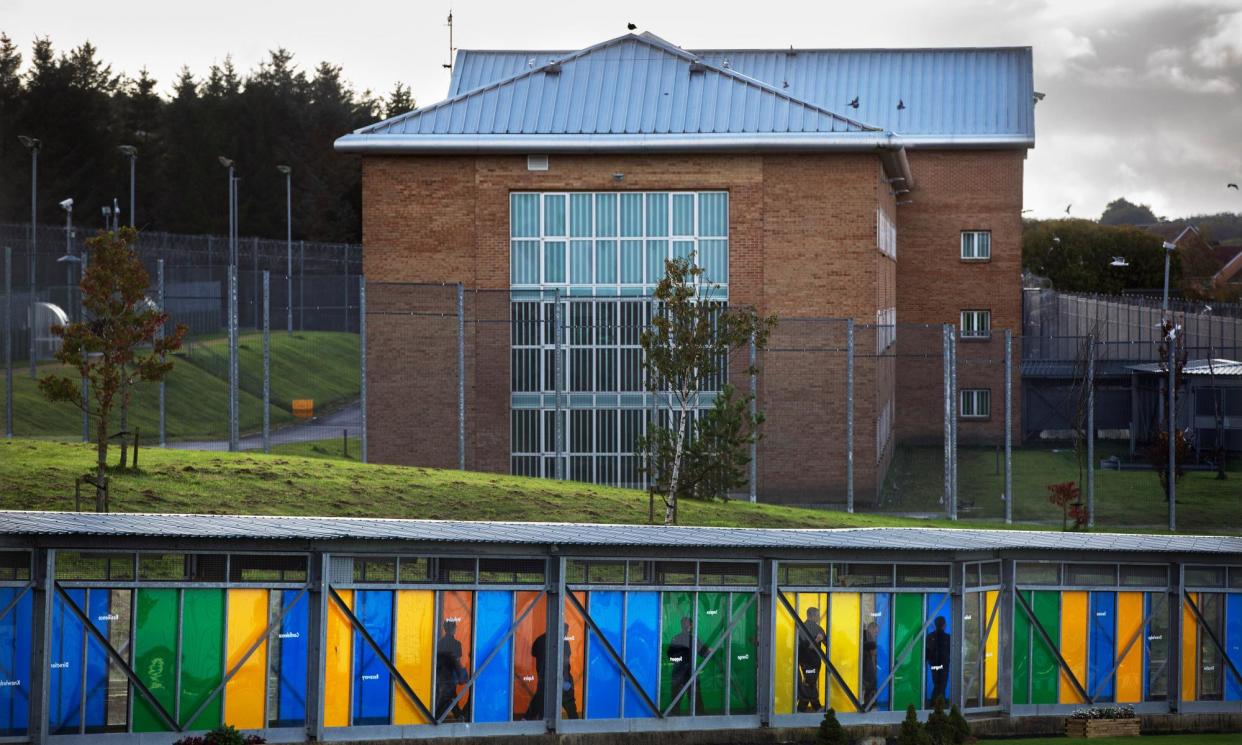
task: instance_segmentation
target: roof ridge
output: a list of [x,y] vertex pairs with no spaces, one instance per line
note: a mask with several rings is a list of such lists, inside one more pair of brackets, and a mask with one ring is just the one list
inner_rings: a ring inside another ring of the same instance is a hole
[[852,119],[733,69],[705,62],[696,54],[675,45],[650,32],[639,34],[629,33],[586,47],[545,63],[467,91],[463,91],[423,108],[417,108],[394,117],[367,125],[354,131],[355,134],[366,135],[379,128],[389,128],[393,125],[437,110],[474,96],[492,91],[543,71],[554,65],[559,65],[577,60],[603,49],[629,41],[640,42],[692,63],[696,62],[733,81],[756,88],[851,127],[870,132],[885,132],[882,128]]

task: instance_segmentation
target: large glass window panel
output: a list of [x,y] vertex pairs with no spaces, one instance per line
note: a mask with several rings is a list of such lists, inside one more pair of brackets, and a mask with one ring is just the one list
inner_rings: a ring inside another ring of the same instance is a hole
[[1117,596],[1116,617],[1117,621],[1116,652],[1118,659],[1115,677],[1115,700],[1119,703],[1140,703],[1143,699],[1143,646],[1139,640],[1143,633],[1144,603],[1144,595],[1140,592],[1118,592]]
[[617,206],[618,204],[617,193],[596,193],[595,198],[595,211],[596,225],[595,236],[616,236],[618,232]]
[[694,210],[695,194],[675,193],[672,197],[672,234],[679,236],[694,236]]
[[727,651],[729,655],[729,713],[733,715],[752,714],[756,712],[757,633],[758,603],[754,601],[755,596],[747,593],[734,593],[731,597],[731,619],[733,626]]
[[271,593],[279,596],[281,610],[288,609],[279,625],[275,638],[272,643],[275,677],[274,689],[276,693],[275,706],[269,710],[270,725],[274,727],[296,727],[305,725],[306,710],[308,611],[309,602],[306,595],[295,591],[284,590]]
[[620,668],[605,647],[604,639],[616,650],[622,650],[624,603],[624,593],[620,591],[594,591],[590,593],[588,610],[594,623],[603,633],[603,638],[592,629],[589,633],[587,648],[586,719],[606,719],[619,717],[621,713],[621,698],[622,676]]
[[566,196],[562,194],[545,194],[544,199],[544,219],[543,234],[549,236],[566,236]]
[[728,593],[702,592],[698,594],[697,641],[695,666],[701,669],[696,680],[697,698],[696,710],[699,715],[715,715],[724,713],[726,702],[728,650],[725,643],[730,609]]
[[644,243],[640,240],[622,240],[620,244],[621,250],[620,258],[621,276],[621,284],[641,284],[643,280],[643,265],[642,256]]
[[[627,666],[647,697],[653,703],[657,703],[661,659],[659,631],[660,594],[656,592],[628,592],[626,602],[624,658]],[[625,684],[623,715],[628,718],[653,718],[657,715],[628,680]]]
[[539,241],[523,240],[513,240],[511,244],[511,283],[515,285],[533,285],[539,283]]
[[967,593],[964,597],[964,609],[962,621],[963,645],[963,673],[965,705],[969,707],[977,707],[982,705],[983,674],[981,664],[981,658],[984,618],[984,598],[982,593]]
[[[134,671],[166,712],[173,712],[179,662],[175,654],[177,646],[179,600],[178,591],[173,589],[142,589],[137,591],[135,629],[133,645]],[[135,695],[132,727],[134,732],[161,732],[169,729],[155,709],[140,695]]]
[[474,621],[474,602],[473,593],[469,591],[446,591],[441,594],[441,624],[436,646],[435,683],[435,703],[433,712],[444,721],[457,722],[471,721],[470,712],[472,695],[463,687],[473,672],[472,662]]
[[367,642],[360,630],[355,630],[354,641],[354,703],[352,720],[354,725],[390,724],[391,713],[390,672],[380,659],[380,654],[391,660],[393,640],[393,592],[384,590],[376,591],[355,591],[354,614],[379,647],[378,651]]
[[829,706],[840,713],[858,711],[850,697],[857,699],[861,674],[862,649],[860,593],[836,592],[830,596],[829,630],[829,655],[842,680],[837,680],[834,676],[829,683]]
[[659,705],[662,710],[668,710],[678,693],[677,704],[669,713],[672,717],[693,714],[692,703],[694,699],[691,683],[694,663],[694,613],[693,592],[664,592],[662,596],[662,650],[660,696]]
[[1117,640],[1116,593],[1098,591],[1090,593],[1089,624],[1089,643],[1087,689],[1094,702],[1101,703],[1115,701],[1115,676],[1113,675]]
[[564,241],[546,241],[544,245],[544,284],[563,284],[565,280],[565,265],[566,245]]
[[544,698],[549,687],[554,690],[556,686],[554,680],[545,680],[544,666],[548,654],[546,594],[542,591],[519,591],[516,595],[516,606],[520,611],[534,601],[535,606],[518,626],[514,635],[513,698],[513,719],[519,720],[541,721],[544,717]]
[[665,276],[665,263],[669,253],[669,244],[667,240],[647,240],[646,245],[645,257],[646,273],[646,280],[649,285],[657,283]]
[[698,263],[704,270],[704,278],[711,283],[721,285],[727,284],[729,280],[728,271],[728,242],[724,240],[705,240],[699,241],[699,250]]
[[620,234],[624,237],[638,237],[643,235],[643,195],[638,193],[621,193],[620,198]]
[[474,690],[475,698],[473,722],[496,722],[509,721],[512,714],[509,701],[511,696],[513,656],[512,637],[508,634],[515,621],[514,595],[513,591],[497,590],[476,592],[477,613],[476,624],[476,664],[480,666],[476,671]]
[[5,684],[0,687],[0,736],[22,736],[28,731],[29,694],[29,679],[32,647],[31,628],[33,602],[31,593],[24,588],[6,587],[0,589],[0,607],[9,608],[8,614],[0,618],[0,672]]
[[699,202],[699,235],[709,237],[727,236],[728,227],[728,195],[724,192],[707,192],[698,194]]
[[597,240],[595,244],[595,284],[610,285],[618,283],[618,257],[616,240]]
[[669,236],[669,194],[662,192],[646,194],[646,236]]
[[589,240],[572,240],[570,244],[570,284],[591,284],[594,276],[593,265],[593,243]]
[[522,237],[536,237],[540,236],[539,209],[540,202],[538,194],[530,193],[512,193],[510,197],[511,205],[511,236],[515,238]]
[[570,195],[571,220],[570,235],[574,237],[589,237],[593,235],[592,205],[593,201],[591,193],[576,193]]
[[1224,688],[1224,661],[1219,649],[1213,639],[1219,640],[1224,638],[1224,595],[1220,593],[1199,593],[1198,607],[1203,620],[1198,631],[1198,700],[1211,701],[1223,700]]

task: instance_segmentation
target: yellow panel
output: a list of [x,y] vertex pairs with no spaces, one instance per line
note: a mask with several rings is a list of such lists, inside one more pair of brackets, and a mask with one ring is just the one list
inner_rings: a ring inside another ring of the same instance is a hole
[[1144,602],[1144,594],[1140,592],[1118,592],[1117,597],[1117,622],[1116,655],[1119,660],[1116,673],[1116,703],[1138,703],[1142,702],[1143,682],[1143,651],[1144,645],[1141,635],[1143,628]]
[[[352,677],[352,644],[353,630],[347,617],[334,600],[329,599],[327,626],[325,633],[325,654],[324,725],[328,727],[350,726]],[[353,591],[339,589],[338,593],[346,606],[352,610]]]
[[[1188,603],[1184,601],[1182,605],[1183,614],[1182,627],[1181,674],[1181,701],[1192,701],[1196,700],[1198,676],[1198,626],[1197,621]],[[1199,593],[1190,593],[1189,597],[1197,604],[1199,600]]]
[[[401,590],[396,593],[396,616],[394,665],[424,705],[429,708],[434,704],[431,694],[432,677],[435,655],[435,592],[428,590]],[[394,681],[393,723],[399,725],[428,723],[401,686]]]
[[[1081,685],[1086,686],[1087,664],[1087,629],[1089,592],[1080,591],[1068,591],[1061,594],[1060,654]],[[1082,698],[1064,670],[1060,670],[1059,704],[1075,704],[1086,703]]]
[[993,617],[998,599],[999,592],[994,590],[986,592],[985,599],[985,614],[982,622],[985,628],[988,622],[992,619],[992,625],[984,642],[984,696],[985,702],[994,702],[999,700],[998,686],[999,632],[1001,625],[1001,621],[999,612]]
[[[805,622],[807,610],[812,607],[817,609],[820,614],[820,627],[824,628],[827,617],[829,601],[826,593],[798,593],[796,607],[800,618]],[[818,684],[818,699],[821,709],[825,706],[828,674],[826,667],[821,666],[819,671]]]
[[[267,642],[266,638],[226,684],[224,695],[224,722],[239,729],[257,729],[265,727],[265,713],[267,670]],[[227,605],[226,670],[232,671],[256,642],[263,637],[269,621],[269,592],[262,589],[234,589],[228,591]]]
[[[829,658],[840,675],[857,697],[859,691],[861,642],[860,593],[832,593],[831,606]],[[847,713],[857,711],[839,682],[832,680],[829,704],[836,712]]]
[[[796,637],[795,622],[784,604],[778,601],[775,629],[775,674],[774,689],[775,713],[788,714],[794,711],[796,672],[794,668],[795,664]],[[786,595],[787,600],[796,608],[795,598]]]

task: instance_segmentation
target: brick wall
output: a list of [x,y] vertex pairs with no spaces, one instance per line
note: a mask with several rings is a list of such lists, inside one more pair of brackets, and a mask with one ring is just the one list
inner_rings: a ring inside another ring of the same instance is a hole
[[[374,310],[379,282],[464,283],[467,288],[466,375],[467,467],[504,473],[509,467],[509,363],[507,326],[509,273],[509,192],[523,190],[727,190],[730,194],[730,300],[789,319],[773,340],[773,347],[810,350],[769,352],[760,386],[760,403],[768,418],[760,454],[760,491],[766,498],[802,502],[839,501],[844,495],[844,352],[844,325],[800,323],[794,319],[853,317],[860,324],[874,324],[877,309],[897,305],[899,323],[956,321],[957,301],[941,291],[993,303],[994,326],[1016,322],[1018,312],[1018,241],[1022,163],[1020,153],[911,153],[917,185],[914,205],[896,207],[876,156],[864,154],[732,155],[553,155],[548,172],[527,171],[525,156],[366,157],[363,182],[364,265]],[[370,447],[375,461],[455,467],[457,449],[456,326],[452,288],[423,288],[417,305],[431,315],[369,317]],[[887,400],[940,378],[911,376],[892,358],[874,358],[874,332],[856,333],[855,490],[860,504],[876,493],[891,451],[876,453],[875,420]],[[965,226],[993,229],[993,262],[963,268],[957,260],[957,232]],[[877,251],[877,208],[897,217],[899,246],[897,263]],[[1012,267],[1012,304],[998,304],[996,287],[1005,287]],[[932,260],[950,254],[952,262]]]

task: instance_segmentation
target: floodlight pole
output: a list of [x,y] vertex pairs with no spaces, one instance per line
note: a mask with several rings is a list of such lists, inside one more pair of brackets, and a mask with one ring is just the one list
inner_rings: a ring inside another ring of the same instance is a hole
[[1168,426],[1167,435],[1168,453],[1167,474],[1168,528],[1170,532],[1176,532],[1176,444],[1175,423],[1176,419],[1175,404],[1176,338],[1169,314],[1169,287],[1171,252],[1176,248],[1175,244],[1166,241],[1163,245],[1165,250],[1164,273],[1162,300],[1162,329],[1166,334],[1167,343],[1168,389]]
[[137,148],[131,145],[122,145],[118,148],[120,152],[128,158],[130,167],[129,198],[129,227],[135,227],[135,201],[136,168]]
[[37,286],[36,282],[37,256],[37,190],[38,156],[42,144],[39,139],[20,135],[19,140],[31,151],[31,211],[29,255],[28,259],[30,292],[28,316],[29,344],[29,372],[32,379],[37,378],[36,361],[37,352],[35,326],[36,313],[35,309]]
[[276,168],[286,176],[286,193],[287,253],[286,288],[286,316],[287,336],[291,336],[293,328],[292,299],[292,234],[291,189],[291,166],[281,165]]

